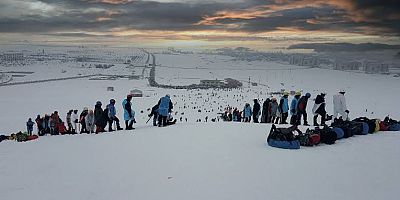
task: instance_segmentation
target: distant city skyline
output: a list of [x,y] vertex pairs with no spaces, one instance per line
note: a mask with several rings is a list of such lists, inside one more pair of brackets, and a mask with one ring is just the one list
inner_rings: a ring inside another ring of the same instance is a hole
[[277,49],[300,43],[333,43],[337,42],[360,43],[371,42],[389,44],[400,44],[400,4],[394,0],[380,1],[376,0],[237,0],[194,1],[190,0],[159,0],[155,1],[135,0],[2,0],[0,4],[0,44],[29,42],[31,43],[66,44],[100,44],[163,47],[167,46],[208,48],[230,46],[243,46],[258,49]]

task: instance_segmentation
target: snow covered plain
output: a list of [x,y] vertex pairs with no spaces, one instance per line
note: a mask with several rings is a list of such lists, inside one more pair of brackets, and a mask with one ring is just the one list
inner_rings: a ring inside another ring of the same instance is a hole
[[[358,136],[339,141],[334,145],[324,145],[292,151],[278,149],[265,146],[265,140],[270,128],[270,124],[218,123],[195,123],[196,119],[214,118],[227,104],[242,109],[245,102],[252,102],[253,98],[265,99],[267,92],[279,91],[283,88],[290,90],[301,90],[312,93],[327,92],[328,111],[332,110],[332,95],[342,88],[347,90],[346,94],[351,117],[363,116],[381,118],[389,114],[392,118],[400,119],[398,108],[399,79],[383,75],[369,75],[319,69],[299,69],[299,67],[265,62],[245,62],[233,61],[228,57],[196,55],[157,55],[157,81],[161,83],[186,84],[185,76],[198,79],[209,78],[235,78],[246,81],[251,75],[252,81],[262,83],[255,87],[229,91],[207,90],[167,90],[148,87],[146,80],[93,80],[81,79],[23,85],[0,87],[0,133],[4,134],[24,130],[27,118],[57,110],[65,120],[65,113],[70,109],[92,108],[97,100],[107,103],[110,98],[115,98],[120,117],[122,112],[121,101],[129,91],[136,88],[144,91],[145,97],[133,100],[138,122],[135,130],[93,135],[47,136],[31,142],[21,143],[7,141],[0,144],[0,199],[198,199],[388,199],[397,199],[400,162],[399,132],[387,132],[364,136]],[[178,122],[175,126],[159,128],[146,124],[148,109],[167,93],[171,95],[177,117],[188,118],[188,122]],[[115,92],[106,91],[107,86],[114,86]],[[176,73],[180,78],[173,79]],[[167,68],[162,66],[171,66],[176,68]],[[89,74],[92,69],[85,69]],[[275,70],[281,67],[286,70]],[[42,78],[50,78],[44,74]]]

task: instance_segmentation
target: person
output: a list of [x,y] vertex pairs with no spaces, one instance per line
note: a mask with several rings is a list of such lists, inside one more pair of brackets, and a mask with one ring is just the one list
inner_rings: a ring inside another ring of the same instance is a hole
[[261,112],[261,108],[259,102],[258,104],[258,99],[254,99],[254,103],[252,115],[253,115],[253,122],[255,123],[259,123],[259,117]]
[[67,113],[66,118],[66,120],[68,128],[68,132],[72,133],[73,132],[72,121],[72,114],[73,110],[69,110]]
[[168,113],[170,113],[172,111],[173,107],[173,105],[170,99],[170,97],[168,94],[159,99],[158,106],[159,106],[158,111],[159,118],[158,125],[160,127],[165,126],[167,125],[167,121]]
[[297,108],[299,99],[301,95],[301,92],[296,92],[294,97],[291,102],[290,111],[291,115],[290,124],[292,125],[296,125],[297,123]]
[[261,123],[268,123],[267,121],[269,117],[269,109],[270,101],[272,101],[268,98],[264,101],[262,111]]
[[86,123],[85,119],[88,113],[88,109],[89,108],[85,107],[84,108],[80,115],[80,119],[81,129],[80,134],[84,133],[88,133],[88,128],[86,127]]
[[116,103],[115,99],[111,99],[110,102],[110,104],[108,104],[106,109],[104,110],[108,110],[108,114],[109,132],[115,131],[112,129],[112,125],[115,120],[116,124],[116,130],[123,130],[120,126],[119,120],[117,116],[116,117],[115,101]]
[[132,108],[132,102],[131,104],[132,96],[131,94],[128,94],[126,99],[123,100],[122,105],[124,110],[124,114],[125,128],[127,130],[131,130],[135,128],[133,128],[133,124],[135,121],[135,113]]
[[26,124],[27,125],[27,129],[28,135],[32,135],[33,129],[34,124],[36,124],[31,120],[33,119],[29,118]]
[[78,133],[76,132],[77,130],[77,125],[79,121],[78,118],[78,110],[74,110],[72,114],[71,115],[71,119],[73,127],[72,132],[74,134]]
[[88,134],[90,133],[94,133],[95,131],[95,118],[93,110],[89,110],[86,116],[85,115],[85,120],[87,132]]
[[50,133],[50,116],[47,114],[46,113],[44,119],[42,123],[43,131],[42,135],[44,135]]
[[283,97],[281,97],[279,105],[279,111],[281,114],[281,124],[287,124],[288,112],[289,111],[288,98],[289,93],[288,92],[284,92],[283,95]]
[[96,129],[95,133],[97,134],[101,132],[104,132],[104,129],[106,122],[103,117],[103,114],[104,110],[102,108],[102,103],[99,101],[97,101],[95,105],[94,116],[94,124],[96,125]]
[[346,105],[345,95],[344,97],[345,92],[344,90],[340,90],[339,93],[333,96],[333,102],[334,112],[333,117],[335,120],[338,116],[338,114],[340,114],[343,120],[348,121],[349,119],[348,114],[349,112]]
[[244,122],[250,122],[251,120],[252,113],[252,109],[249,103],[246,103],[244,108],[243,110],[243,114]]
[[157,104],[152,107],[151,112],[148,116],[151,117],[153,117],[153,126],[157,126],[158,116],[158,104]]
[[303,116],[303,121],[304,121],[303,125],[305,126],[309,126],[307,119],[307,111],[306,111],[308,100],[311,96],[311,94],[310,93],[306,93],[306,95],[301,97],[298,102],[297,109],[297,125],[300,125],[301,123],[301,119]]
[[38,131],[38,135],[44,134],[43,133],[43,117],[42,119],[40,115],[37,115],[36,119],[35,120],[37,127]]
[[318,116],[319,114],[321,117],[321,125],[323,126],[325,125],[326,115],[327,113],[325,109],[325,93],[320,93],[322,94],[317,95],[317,97],[316,97],[312,111],[314,115],[313,121],[313,125],[315,126],[319,126],[318,122],[317,124]]
[[275,122],[277,118],[278,105],[277,100],[275,97],[272,97],[272,101],[269,104],[269,110],[268,112],[271,119],[270,121],[271,123],[275,123]]

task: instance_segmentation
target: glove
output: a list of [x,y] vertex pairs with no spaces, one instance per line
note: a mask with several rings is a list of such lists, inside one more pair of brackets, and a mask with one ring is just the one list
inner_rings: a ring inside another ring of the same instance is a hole
[[349,110],[345,110],[345,111],[348,115],[349,111]]
[[152,115],[153,114],[149,114],[148,117],[151,117]]

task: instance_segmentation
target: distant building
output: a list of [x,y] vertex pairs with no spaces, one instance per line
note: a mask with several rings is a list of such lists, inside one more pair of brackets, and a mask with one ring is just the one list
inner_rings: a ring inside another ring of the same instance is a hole
[[362,63],[357,61],[352,61],[350,62],[336,62],[334,68],[336,70],[360,70],[361,67],[362,69]]
[[2,57],[3,61],[7,61],[11,62],[23,60],[24,58],[23,53],[19,52],[6,52],[8,53],[3,53]]
[[369,62],[365,64],[364,69],[365,73],[372,74],[379,74],[377,73],[384,74],[389,74],[389,65],[387,64],[377,63],[373,62]]
[[141,90],[135,89],[133,90],[131,90],[131,95],[134,97],[143,97],[143,92]]

